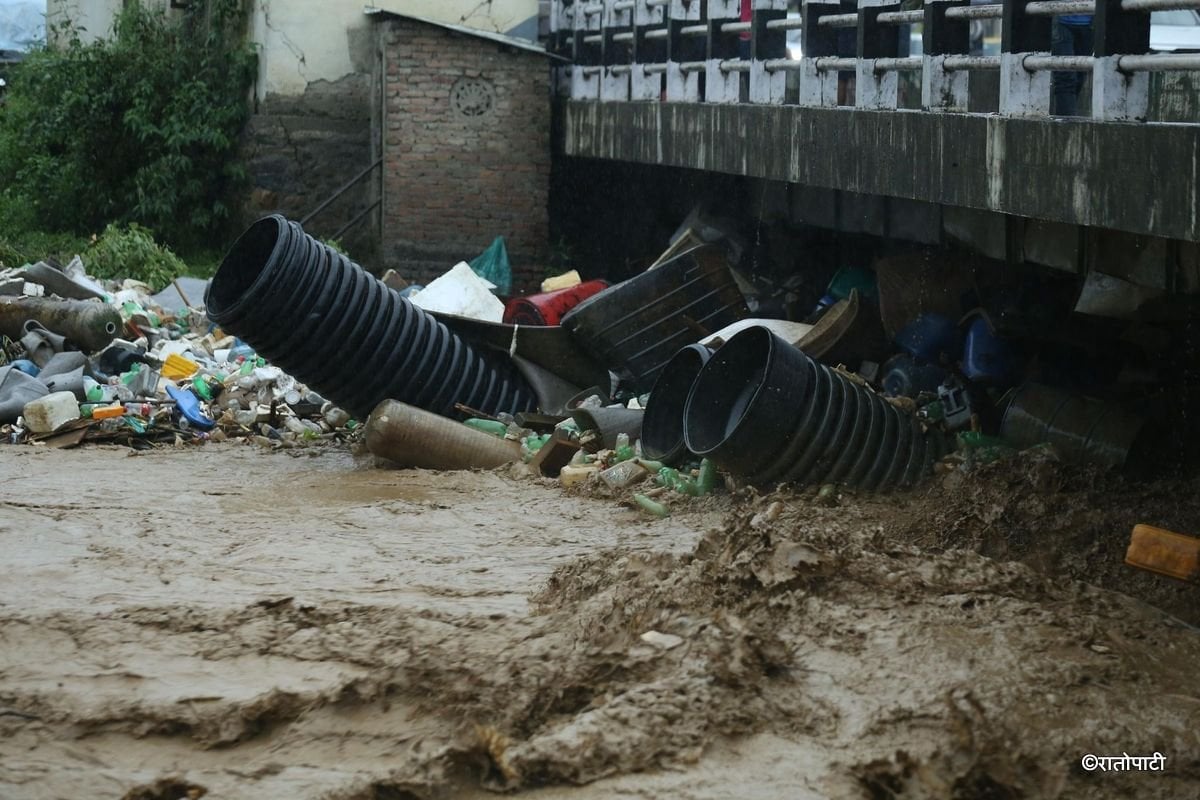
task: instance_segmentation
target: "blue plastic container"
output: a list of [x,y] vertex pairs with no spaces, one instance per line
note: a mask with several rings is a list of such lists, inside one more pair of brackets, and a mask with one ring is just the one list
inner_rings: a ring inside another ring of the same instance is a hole
[[972,381],[993,386],[1004,387],[1013,385],[1019,366],[1019,358],[1010,344],[997,336],[995,330],[986,314],[978,313],[971,316],[968,323],[962,360],[962,370],[964,375]]
[[920,315],[901,330],[896,337],[896,345],[916,359],[933,364],[957,362],[962,355],[964,338],[962,332],[954,321],[943,315],[935,313],[926,313]]

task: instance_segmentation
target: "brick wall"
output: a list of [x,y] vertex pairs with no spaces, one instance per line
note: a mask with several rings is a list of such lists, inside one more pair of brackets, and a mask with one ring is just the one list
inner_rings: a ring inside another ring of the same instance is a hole
[[413,281],[425,282],[460,261],[476,257],[499,235],[505,236],[517,287],[528,287],[543,278],[548,252],[548,197],[551,160],[549,70],[545,56],[419,22],[401,19],[383,24],[382,33],[386,57],[386,114],[382,248],[384,264],[396,268]]

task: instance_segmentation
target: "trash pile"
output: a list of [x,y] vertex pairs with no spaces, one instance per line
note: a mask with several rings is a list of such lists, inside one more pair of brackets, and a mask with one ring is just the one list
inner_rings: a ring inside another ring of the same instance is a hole
[[79,257],[63,268],[48,261],[0,272],[0,434],[5,442],[64,448],[87,442],[119,443],[138,449],[241,437],[270,447],[291,447],[343,437],[358,426],[350,415],[264,359],[250,347],[206,320],[198,302],[206,283],[185,277],[155,296],[147,285],[132,281],[102,283],[88,277]]
[[[399,415],[393,406],[369,419],[368,447],[397,463],[445,468],[483,466],[521,456],[540,473],[570,487],[586,480],[614,491],[658,485],[630,499],[653,515],[670,513],[657,499],[669,491],[693,496],[710,491],[718,468],[740,484],[814,486],[821,501],[835,502],[840,486],[876,492],[915,486],[935,472],[965,469],[1038,447],[1057,459],[1113,468],[1126,466],[1144,432],[1143,418],[1124,404],[1089,396],[1110,388],[1101,381],[1069,380],[1060,365],[1071,358],[1067,323],[1059,326],[1049,344],[1042,338],[1054,313],[1070,318],[1071,307],[1061,308],[1062,284],[1049,286],[1015,270],[1016,280],[979,279],[972,270],[912,256],[878,260],[872,267],[839,269],[812,311],[792,320],[754,315],[778,312],[737,267],[738,243],[701,226],[684,230],[649,270],[615,286],[591,285],[574,275],[544,294],[516,299],[469,324],[453,315],[477,316],[469,309],[444,306],[446,324],[464,336],[534,362],[520,367],[539,399],[539,412],[458,405],[455,413],[476,431],[456,434],[459,461],[429,459],[437,435],[417,437],[419,452],[390,446],[382,429]],[[531,367],[551,372],[569,386],[546,392]],[[589,381],[579,379],[580,362],[591,362],[603,377]],[[593,386],[564,399],[564,393],[590,382]],[[506,441],[499,450],[480,433]]]
[[613,286],[572,273],[548,279],[538,295],[499,300],[512,278],[501,238],[472,264],[460,263],[427,286],[410,286],[392,270],[380,280],[281,216],[256,221],[234,244],[204,295],[204,313],[177,288],[173,304],[132,283],[102,286],[87,278],[78,259],[63,270],[47,262],[0,274],[0,323],[11,362],[0,374],[0,417],[7,439],[63,445],[100,438],[142,443],[242,436],[285,445],[340,436],[364,419],[369,450],[399,465],[440,469],[485,468],[519,460],[567,487],[585,482],[619,491],[651,487],[630,499],[651,514],[666,515],[662,496],[698,496],[712,491],[718,469],[742,485],[816,486],[822,498],[836,497],[837,487],[881,491],[915,486],[935,471],[967,467],[1033,446],[1052,447],[1058,456],[1113,467],[1125,465],[1143,424],[1119,405],[1092,399],[1066,381],[1053,386],[1054,360],[1035,361],[1020,331],[1045,310],[1045,287],[982,282],[970,271],[903,257],[836,272],[816,307],[797,320],[794,305],[774,303],[737,265],[742,244],[718,227],[698,223],[682,230],[648,270]]

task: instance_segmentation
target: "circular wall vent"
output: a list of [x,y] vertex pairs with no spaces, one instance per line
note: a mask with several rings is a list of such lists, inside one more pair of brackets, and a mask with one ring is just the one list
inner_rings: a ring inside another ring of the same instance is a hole
[[458,116],[469,118],[476,118],[484,116],[492,112],[496,105],[495,90],[491,83],[483,79],[466,78],[458,80],[452,87],[450,93],[451,107]]

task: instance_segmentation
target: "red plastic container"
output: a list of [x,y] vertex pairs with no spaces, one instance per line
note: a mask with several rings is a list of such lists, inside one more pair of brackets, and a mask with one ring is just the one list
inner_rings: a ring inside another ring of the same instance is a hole
[[563,316],[581,302],[608,287],[608,282],[601,280],[593,280],[581,283],[575,286],[553,292],[533,295],[511,299],[506,306],[503,321],[508,324],[543,326],[558,326]]

